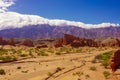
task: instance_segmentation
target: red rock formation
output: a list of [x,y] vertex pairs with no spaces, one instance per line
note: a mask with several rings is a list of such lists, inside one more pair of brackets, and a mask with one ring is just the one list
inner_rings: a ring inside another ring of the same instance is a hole
[[45,45],[40,45],[35,48],[47,48],[49,46]]
[[28,40],[25,40],[22,44],[22,45],[30,47],[34,47],[34,44],[32,40],[26,39]]
[[15,43],[13,38],[11,38],[10,40],[9,38],[8,45],[16,46],[15,45]]
[[117,70],[120,65],[120,50],[117,50],[117,51],[113,53],[111,58],[110,61],[110,66],[113,72],[117,71],[116,70],[116,68]]
[[93,41],[95,40],[87,39],[82,39],[84,38],[81,39],[72,35],[66,34],[64,34],[64,37],[58,41],[57,42],[54,46],[57,47],[62,47],[64,45],[71,45],[73,47],[81,47],[85,46],[96,47],[98,46],[97,42]]
[[60,39],[59,40],[55,42],[54,47],[63,47],[63,39],[62,38]]
[[63,45],[67,45],[71,43],[75,40],[76,40],[80,39],[72,35],[68,34],[64,34],[63,41],[62,45],[63,43]]
[[85,45],[86,44],[82,43],[83,42],[79,40],[75,40],[71,43],[69,44],[73,47],[80,47],[81,45],[81,47]]
[[0,45],[2,45],[3,38],[1,36],[0,39]]
[[116,46],[120,46],[120,41],[117,39],[112,38],[114,39],[109,39],[104,41],[101,43],[103,47],[106,46],[111,46],[109,47]]

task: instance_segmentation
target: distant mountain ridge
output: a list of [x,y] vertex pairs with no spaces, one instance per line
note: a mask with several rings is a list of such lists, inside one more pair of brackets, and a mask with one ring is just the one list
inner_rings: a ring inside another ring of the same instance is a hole
[[59,38],[63,36],[63,34],[66,34],[64,33],[74,35],[78,37],[85,38],[104,38],[111,37],[115,37],[119,38],[120,36],[120,27],[111,27],[113,26],[102,28],[95,28],[87,29],[75,26],[52,26],[47,24],[44,24],[40,25],[35,25],[25,26],[21,28],[15,28],[0,30],[0,36],[2,37],[9,38],[13,37],[11,38]]

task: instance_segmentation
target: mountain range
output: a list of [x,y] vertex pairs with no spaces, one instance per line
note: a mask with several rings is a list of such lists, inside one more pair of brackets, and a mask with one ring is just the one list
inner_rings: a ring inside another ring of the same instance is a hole
[[111,37],[115,37],[119,38],[120,36],[120,27],[111,27],[113,26],[102,28],[96,28],[88,29],[82,28],[75,26],[51,26],[47,24],[43,24],[41,25],[35,25],[25,26],[21,28],[17,28],[9,29],[0,30],[0,35],[1,37],[10,38],[12,37],[17,38],[59,38],[63,36],[63,34],[71,34],[78,37],[83,38],[104,38]]

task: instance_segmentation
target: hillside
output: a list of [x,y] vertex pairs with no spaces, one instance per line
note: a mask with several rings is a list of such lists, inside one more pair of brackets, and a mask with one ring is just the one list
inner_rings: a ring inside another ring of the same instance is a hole
[[73,26],[51,26],[47,24],[42,24],[44,25],[37,25],[25,26],[21,28],[14,28],[14,29],[12,28],[8,29],[0,30],[0,35],[1,37],[10,38],[12,37],[17,38],[59,38],[63,36],[64,33],[65,35],[65,33],[74,35],[78,37],[85,38],[104,38],[111,37],[115,37],[119,38],[120,36],[120,32],[119,34],[120,28],[120,27],[114,27],[110,26],[112,27],[99,28],[95,28],[87,29],[79,27]]

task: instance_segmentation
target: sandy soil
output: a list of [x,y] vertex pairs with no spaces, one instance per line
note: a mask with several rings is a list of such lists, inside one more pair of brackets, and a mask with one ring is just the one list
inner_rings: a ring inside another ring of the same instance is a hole
[[[5,75],[0,75],[0,80],[106,80],[104,76],[103,73],[105,71],[109,71],[111,73],[111,70],[109,69],[105,69],[102,65],[101,67],[101,63],[92,63],[92,61],[96,55],[109,51],[112,51],[110,50],[105,50],[103,51],[93,51],[90,53],[75,53],[59,55],[45,56],[43,58],[43,56],[36,58],[32,58],[18,61],[9,63],[0,64],[0,69],[4,69],[6,73]],[[117,74],[116,77],[111,74],[108,79],[107,80],[120,80],[120,72],[119,70],[115,73]],[[96,67],[96,71],[90,70],[90,67],[94,67],[92,66]],[[19,67],[20,69],[17,68]]]

